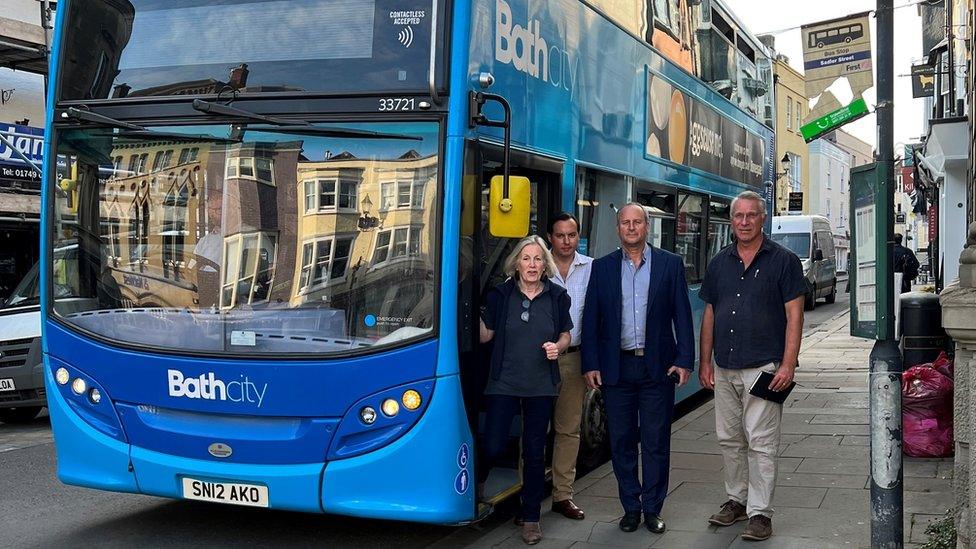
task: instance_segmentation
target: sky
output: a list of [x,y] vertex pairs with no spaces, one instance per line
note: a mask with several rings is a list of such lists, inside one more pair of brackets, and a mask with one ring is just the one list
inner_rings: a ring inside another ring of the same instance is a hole
[[[913,99],[910,78],[902,75],[909,74],[912,63],[922,59],[922,45],[921,22],[916,6],[897,7],[909,3],[909,0],[894,0],[894,73],[894,129],[895,155],[902,154],[898,143],[908,143],[917,141],[923,130],[924,103],[922,99]],[[877,2],[870,0],[794,0],[772,3],[767,0],[724,0],[731,9],[752,34],[758,35],[874,9]],[[775,34],[777,52],[788,57],[791,66],[803,73],[802,42],[800,30],[796,28]],[[842,128],[874,146],[876,142],[876,117],[871,114]],[[863,95],[872,111],[876,101],[876,88],[871,88]],[[876,22],[872,14],[872,44],[876,54],[877,43],[875,38]],[[838,94],[838,98],[842,103],[851,96],[848,90],[848,98]]]

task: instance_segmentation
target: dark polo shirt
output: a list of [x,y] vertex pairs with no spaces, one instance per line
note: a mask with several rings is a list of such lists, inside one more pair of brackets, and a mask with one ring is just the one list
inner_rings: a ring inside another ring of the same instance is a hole
[[751,368],[782,360],[785,349],[786,323],[785,304],[806,292],[806,284],[800,260],[795,254],[764,236],[762,246],[747,270],[734,243],[720,251],[709,263],[699,296],[712,306],[714,315],[713,343],[714,357],[718,366],[729,369]]

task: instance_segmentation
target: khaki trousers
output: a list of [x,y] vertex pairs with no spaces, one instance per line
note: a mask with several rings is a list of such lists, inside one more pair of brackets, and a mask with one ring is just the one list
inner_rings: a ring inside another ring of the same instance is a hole
[[750,517],[761,514],[771,518],[773,511],[772,506],[777,470],[777,459],[779,450],[782,413],[782,405],[749,394],[749,390],[761,371],[774,372],[779,363],[771,363],[760,367],[738,370],[715,367],[715,411],[717,439],[721,448],[724,461],[725,488],[729,498],[745,505]]
[[576,476],[576,465],[580,444],[580,432],[583,402],[586,391],[585,381],[581,373],[581,354],[577,351],[560,356],[558,360],[560,371],[561,383],[555,407],[553,419],[555,435],[552,466],[553,488],[552,498],[554,502],[569,500],[574,496],[572,486]]

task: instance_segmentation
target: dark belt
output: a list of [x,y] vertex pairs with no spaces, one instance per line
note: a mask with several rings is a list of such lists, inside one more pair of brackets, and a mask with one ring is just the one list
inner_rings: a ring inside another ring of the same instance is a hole
[[621,348],[621,354],[624,355],[638,357],[643,357],[645,353],[645,349],[641,348],[634,349],[626,350]]
[[580,351],[581,347],[579,346],[570,346],[566,349],[565,354],[567,354],[572,353]]

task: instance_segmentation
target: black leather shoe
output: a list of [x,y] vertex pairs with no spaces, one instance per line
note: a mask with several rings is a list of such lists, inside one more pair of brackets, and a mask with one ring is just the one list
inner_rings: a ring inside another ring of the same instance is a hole
[[645,515],[645,525],[650,532],[657,534],[661,534],[665,532],[666,526],[665,521],[660,516],[649,513]]
[[619,528],[625,532],[635,532],[641,521],[641,512],[626,512],[619,522]]

